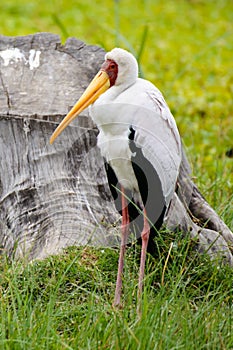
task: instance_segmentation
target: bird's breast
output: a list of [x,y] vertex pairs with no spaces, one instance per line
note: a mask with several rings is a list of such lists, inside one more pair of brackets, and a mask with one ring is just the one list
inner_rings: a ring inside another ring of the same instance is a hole
[[102,155],[111,166],[115,173],[120,184],[126,189],[138,192],[138,185],[137,180],[135,176],[131,161],[132,153],[129,147],[128,130],[123,133],[117,134],[118,133],[113,134],[111,133],[105,132],[101,128],[98,137],[98,146],[100,149]]
[[[129,133],[119,133],[115,132],[115,133],[111,132],[111,134],[108,130],[108,128],[99,128],[98,142],[98,146],[100,149],[102,154],[106,159],[109,163],[112,159],[117,158],[121,158],[122,156],[126,159],[130,159],[131,157],[131,152],[129,147],[128,134]],[[112,132],[114,128],[108,127],[112,129]]]
[[133,191],[138,191],[138,184],[133,169],[131,161],[132,153],[129,146],[129,130],[132,120],[133,115],[130,113],[126,113],[125,104],[113,103],[112,98],[106,97],[104,93],[91,107],[90,112],[92,118],[99,130],[98,141],[98,146],[100,149],[102,155],[111,166],[115,173],[119,182],[125,189],[129,189]]

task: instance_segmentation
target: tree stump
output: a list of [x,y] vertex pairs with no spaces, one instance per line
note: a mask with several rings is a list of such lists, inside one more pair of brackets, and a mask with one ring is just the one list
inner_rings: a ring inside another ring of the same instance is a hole
[[[53,145],[49,145],[49,138],[58,124],[80,96],[103,62],[105,51],[95,46],[89,46],[75,38],[69,38],[63,47],[57,34],[40,33],[23,37],[0,37],[0,167],[0,242],[3,252],[15,257],[26,257],[30,260],[43,258],[51,254],[57,253],[63,248],[73,245],[113,246],[118,244],[121,218],[116,209],[108,184],[103,161],[96,143],[98,131],[86,111],[62,133]],[[233,266],[233,234],[204,199],[191,179],[189,166],[184,153],[178,181],[178,189],[173,198],[163,225],[170,230],[178,229],[195,239],[199,252],[206,251],[213,257],[220,256]]]

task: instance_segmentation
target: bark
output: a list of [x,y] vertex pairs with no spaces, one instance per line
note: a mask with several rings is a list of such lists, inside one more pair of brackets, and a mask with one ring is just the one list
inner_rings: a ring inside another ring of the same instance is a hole
[[[73,245],[113,246],[119,243],[119,227],[121,219],[115,207],[108,185],[103,161],[96,143],[97,131],[86,111],[62,133],[53,145],[49,145],[49,139],[56,126],[79,97],[98,70],[104,58],[104,50],[94,46],[88,46],[76,39],[70,37],[63,47],[58,36],[46,32],[22,37],[8,37],[0,36],[0,205],[0,243],[3,251],[10,256],[18,257],[23,256],[29,259],[43,258],[50,254],[58,253],[62,248]],[[197,240],[197,246],[200,252],[206,251],[212,256],[223,256],[226,261],[233,265],[231,250],[233,243],[233,234],[204,199],[191,179],[188,162],[184,154],[178,184],[178,191],[175,193],[164,223],[170,230],[179,229]]]

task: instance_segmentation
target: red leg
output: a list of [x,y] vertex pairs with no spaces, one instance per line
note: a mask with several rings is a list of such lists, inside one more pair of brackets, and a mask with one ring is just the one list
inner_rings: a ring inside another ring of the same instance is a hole
[[146,212],[145,208],[143,211],[144,219],[144,223],[143,230],[141,234],[142,241],[141,258],[140,263],[139,282],[138,296],[140,297],[142,293],[143,281],[144,277],[145,263],[146,259],[146,255],[148,243],[150,232],[150,228],[146,213]]
[[121,196],[122,200],[122,218],[121,239],[121,243],[119,260],[118,265],[118,269],[117,280],[116,285],[114,302],[113,306],[119,306],[120,304],[121,295],[122,287],[122,278],[124,262],[124,258],[126,247],[129,231],[129,217],[128,210],[127,201],[125,197],[125,192],[123,187],[121,187],[121,192],[122,192]]

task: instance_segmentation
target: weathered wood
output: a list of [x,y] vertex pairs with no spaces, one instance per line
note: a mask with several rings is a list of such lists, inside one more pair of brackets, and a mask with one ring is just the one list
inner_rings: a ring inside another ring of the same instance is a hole
[[[99,68],[104,58],[104,51],[98,47],[85,45],[82,41],[72,38],[68,39],[65,45],[61,45],[59,37],[52,34],[43,33],[22,37],[8,37],[0,36],[0,204],[0,243],[3,249],[8,255],[25,256],[29,259],[42,258],[50,254],[57,253],[60,249],[70,245],[83,245],[110,246],[118,243],[120,217],[115,208],[108,186],[102,158],[96,144],[97,131],[86,111],[64,131],[52,147],[49,143],[49,138],[57,125],[82,93]],[[214,257],[218,254],[223,255],[229,263],[233,265],[233,259],[229,248],[233,247],[233,234],[204,199],[191,179],[188,162],[184,154],[179,180],[178,192],[174,196],[164,224],[170,229],[180,229],[188,234],[192,238],[196,237],[198,249],[202,251],[206,250]]]
[[202,196],[197,187],[193,182],[191,178],[191,171],[185,154],[183,149],[183,156],[178,181],[178,191],[174,195],[166,220],[166,225],[170,230],[174,230],[178,229],[189,235],[191,239],[195,239],[196,245],[199,252],[207,252],[213,259],[217,257],[223,258],[226,263],[233,265],[232,250],[233,252],[233,235],[229,228],[225,224]]
[[[118,231],[111,225],[118,217],[107,185],[101,156],[96,146],[96,132],[90,120],[85,114],[62,135],[53,147],[49,143],[49,138],[55,128],[56,123],[61,120],[96,73],[104,57],[104,52],[99,47],[87,46],[77,39],[69,39],[63,47],[58,36],[49,34],[39,34],[29,36],[12,38],[0,37],[0,87],[1,91],[0,116],[0,148],[1,166],[0,203],[1,207],[0,220],[0,239],[2,247],[8,254],[23,255],[27,254],[29,258],[41,258],[49,254],[58,252],[60,248],[73,244],[82,245],[91,244],[107,246],[112,244],[113,234]],[[40,54],[37,68],[29,61],[32,50]],[[13,48],[20,50],[14,53]]]

